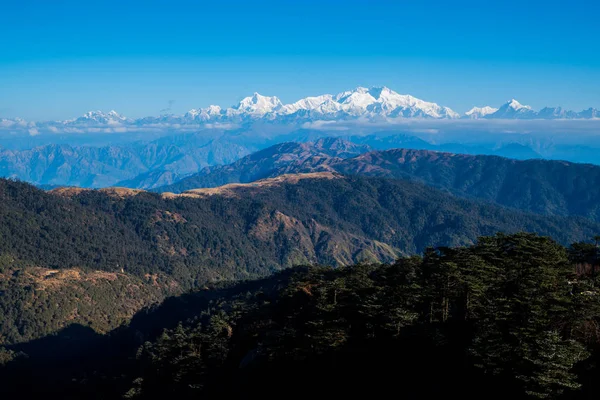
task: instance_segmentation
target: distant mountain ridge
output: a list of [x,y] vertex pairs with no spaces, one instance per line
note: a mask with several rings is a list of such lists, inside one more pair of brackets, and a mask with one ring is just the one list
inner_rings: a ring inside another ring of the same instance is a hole
[[245,156],[277,144],[290,142],[305,143],[320,143],[322,154],[347,159],[371,150],[386,150],[398,148],[443,151],[452,153],[497,155],[517,159],[562,159],[599,164],[600,142],[581,146],[564,145],[521,135],[496,142],[476,144],[446,142],[436,143],[440,136],[422,138],[392,130],[376,131],[370,135],[343,131],[327,131],[307,129],[288,130],[283,135],[258,128],[249,131],[212,129],[189,133],[170,135],[153,140],[97,146],[91,145],[51,144],[22,149],[0,146],[0,176],[30,182],[40,187],[75,186],[96,188],[114,186],[148,189],[169,185],[200,172],[204,168],[230,164]]
[[526,119],[530,120],[539,119],[545,120],[566,119],[600,119],[600,111],[596,109],[591,108],[578,112],[563,109],[562,107],[545,107],[539,111],[533,110],[530,106],[521,104],[516,99],[512,99],[507,102],[498,108],[494,108],[489,106],[481,107],[475,107],[466,113],[463,118],[478,119]]
[[204,168],[200,172],[173,184],[157,188],[156,191],[180,193],[187,190],[208,187],[215,187],[231,183],[246,183],[290,173],[299,173],[325,171],[332,170],[326,166],[340,161],[344,158],[360,155],[372,149],[366,145],[358,145],[339,138],[326,138],[313,142],[303,143],[289,142],[275,145],[247,156],[231,164]]
[[189,135],[183,143],[176,143],[176,139],[168,140],[159,140],[148,143],[137,143],[129,145],[96,147],[92,146],[48,145],[25,150],[0,149],[0,176],[22,180],[39,185],[60,186],[102,187],[113,186],[121,182],[137,178],[143,188],[143,174],[151,174],[153,184],[168,184],[196,172],[200,169],[210,165],[230,163],[258,149],[249,142],[243,145],[237,144],[235,138],[219,137],[212,139],[194,138]]
[[504,206],[545,215],[580,216],[600,222],[600,166],[559,161],[535,160],[522,161],[493,156],[473,156],[424,150],[398,149],[368,152],[354,157],[336,157],[336,153],[323,149],[346,146],[352,148],[351,144],[341,139],[330,139],[313,144],[288,143],[274,146],[245,157],[230,165],[207,168],[176,183],[159,188],[155,190],[179,193],[187,190],[204,187],[213,187],[236,182],[250,182],[289,173],[302,173],[327,171],[345,174],[415,180],[440,189],[447,190],[458,196],[485,200]]

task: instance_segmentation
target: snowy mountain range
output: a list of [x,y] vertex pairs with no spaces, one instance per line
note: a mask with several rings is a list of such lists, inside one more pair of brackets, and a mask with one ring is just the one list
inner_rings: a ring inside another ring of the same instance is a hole
[[574,119],[600,119],[600,111],[592,108],[580,112],[576,112],[557,107],[547,107],[538,111],[513,99],[499,107],[474,107],[463,115],[458,114],[450,108],[416,98],[410,95],[400,94],[386,87],[357,88],[334,95],[326,94],[302,99],[290,104],[283,104],[277,96],[266,96],[256,93],[243,99],[237,104],[228,108],[212,105],[205,108],[193,109],[182,115],[167,115],[130,119],[116,112],[91,111],[78,118],[64,121],[38,122],[25,121],[21,119],[0,119],[0,129],[28,129],[47,128],[54,131],[67,128],[90,127],[118,128],[124,126],[198,125],[220,123],[243,123],[257,121],[280,123],[299,123],[315,121],[352,120],[377,121],[391,121],[401,119]]
[[529,105],[523,105],[516,100],[512,99],[497,109],[488,106],[480,108],[476,107],[467,112],[463,118],[480,119],[546,119],[596,119],[600,118],[600,111],[596,109],[592,108],[579,112],[564,109],[561,107],[546,107],[539,111],[535,111]]
[[401,95],[386,87],[370,88],[359,87],[353,90],[340,93],[336,95],[327,94],[314,97],[308,97],[290,104],[283,104],[277,96],[270,97],[256,93],[243,99],[236,105],[226,109],[216,106],[191,110],[183,116],[181,123],[212,121],[217,122],[236,122],[257,119],[289,121],[298,120],[325,119],[323,120],[363,118],[371,119],[380,118],[416,118],[455,119],[461,116],[448,108],[407,95]]
[[115,111],[113,109],[107,113],[103,113],[102,111],[90,111],[86,113],[82,116],[73,120],[64,121],[63,124],[82,124],[95,123],[103,125],[118,125],[126,123],[131,122],[129,119],[121,115]]

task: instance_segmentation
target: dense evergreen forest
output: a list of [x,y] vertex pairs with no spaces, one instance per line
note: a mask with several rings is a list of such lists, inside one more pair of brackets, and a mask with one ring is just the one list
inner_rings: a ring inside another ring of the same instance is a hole
[[433,398],[440,397],[518,399],[596,399],[600,390],[600,370],[596,367],[600,354],[600,293],[599,284],[600,254],[597,242],[578,243],[566,248],[545,237],[523,233],[482,237],[472,246],[427,248],[422,256],[403,257],[390,264],[360,264],[349,267],[295,267],[261,280],[218,285],[170,299],[137,314],[130,323],[106,335],[97,335],[91,329],[73,325],[56,335],[1,350],[1,388],[5,393],[26,398],[91,398],[102,399],[227,398],[235,396],[287,397],[322,396],[377,396],[391,393],[404,398]]
[[327,174],[287,176],[250,185],[225,189],[219,193],[166,197],[155,193],[118,191],[65,191],[46,193],[24,183],[0,180],[0,336],[0,342],[11,343],[31,340],[56,331],[70,323],[92,326],[98,332],[106,332],[125,322],[142,307],[212,282],[264,277],[276,271],[298,265],[320,265],[343,266],[358,263],[390,262],[403,255],[418,254],[430,246],[455,246],[472,244],[479,236],[503,232],[528,231],[550,236],[565,244],[587,239],[600,231],[600,225],[583,219],[534,215],[471,200],[462,199],[418,183],[380,178],[347,177]]

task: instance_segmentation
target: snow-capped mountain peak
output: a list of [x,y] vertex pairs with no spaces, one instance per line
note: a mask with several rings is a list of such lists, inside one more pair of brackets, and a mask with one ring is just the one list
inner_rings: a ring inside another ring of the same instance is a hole
[[400,117],[405,118],[417,117],[422,118],[457,118],[460,116],[449,108],[440,106],[435,103],[427,102],[409,95],[402,95],[384,86],[370,88],[358,87],[351,91],[343,92],[333,97],[333,100],[341,104],[344,109],[352,114],[362,114],[366,111],[372,116],[378,116],[396,118]]
[[[27,122],[19,119],[0,119],[0,130],[29,130],[36,134],[43,131],[58,132],[71,129],[76,130],[102,127],[110,131],[122,131],[130,125],[136,128],[155,125],[159,127],[172,125],[174,127],[209,124],[239,126],[257,121],[272,122],[279,124],[304,124],[328,122],[332,121],[391,122],[402,119],[453,119],[460,118],[459,114],[447,107],[406,94],[401,94],[385,86],[369,87],[359,86],[353,89],[336,94],[328,94],[306,97],[289,104],[283,104],[277,96],[266,96],[256,93],[244,98],[236,105],[223,109],[216,105],[190,110],[183,115],[168,114],[155,117],[146,117],[133,120],[126,117],[113,110],[108,112],[90,111],[78,118],[62,121]],[[466,119],[588,119],[600,120],[600,111],[592,108],[579,112],[572,111],[561,107],[546,107],[538,111],[520,103],[515,99],[511,99],[498,108],[488,106],[474,107],[462,116]]]
[[511,108],[515,110],[524,109],[522,108],[530,110],[532,109],[531,107],[527,105],[523,105],[520,103],[515,99],[510,99],[506,104],[506,106]]
[[491,119],[533,119],[537,118],[537,112],[533,111],[531,107],[527,105],[523,105],[516,100],[515,99],[511,99],[503,105],[494,113],[485,115],[484,118]]
[[210,105],[209,107],[189,110],[184,116],[185,119],[190,120],[207,121],[212,118],[220,115],[222,111],[221,107],[216,105]]
[[284,105],[282,110],[284,113],[291,114],[297,112],[301,110],[314,111],[323,111],[327,106],[331,106],[333,104],[334,111],[336,111],[340,108],[337,102],[333,102],[333,96],[329,94],[319,96],[307,97],[290,104]]
[[204,109],[209,115],[217,115],[221,113],[221,107],[217,105],[210,105],[210,106]]
[[277,111],[283,107],[282,102],[275,96],[270,97],[261,95],[255,92],[252,96],[247,97],[241,100],[237,106],[232,108],[244,113],[262,115],[271,112]]
[[478,119],[494,113],[498,111],[498,108],[494,108],[489,106],[486,106],[482,107],[474,107],[470,110],[465,113],[466,116],[472,119]]
[[368,106],[377,100],[369,93],[369,89],[362,87],[358,87],[353,90],[340,93],[334,97],[335,101],[345,106],[350,110],[356,111],[365,110]]
[[114,110],[109,111],[108,113],[98,110],[94,111],[89,111],[84,114],[80,117],[74,120],[65,121],[65,123],[91,123],[111,125],[120,124],[128,121],[127,117],[120,114]]
[[398,94],[385,86],[381,86],[383,87],[373,87],[369,89],[368,88],[368,93],[373,97],[378,100],[383,97],[385,97],[396,94],[397,95]]

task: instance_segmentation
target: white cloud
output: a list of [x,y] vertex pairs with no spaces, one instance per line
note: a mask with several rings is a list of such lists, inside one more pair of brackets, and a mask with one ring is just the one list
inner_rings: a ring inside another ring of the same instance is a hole
[[307,122],[302,124],[301,127],[305,129],[326,130],[347,130],[351,127],[346,126],[342,123],[338,121],[331,120],[327,121],[323,120],[316,120],[318,121]]
[[255,130],[268,131],[272,137],[300,128],[327,131],[354,131],[358,133],[367,133],[382,130],[425,135],[455,135],[465,137],[484,137],[491,134],[507,135],[522,134],[546,136],[553,135],[571,136],[573,138],[600,137],[600,120],[483,120],[464,120],[398,119],[371,121],[364,119],[350,120],[318,120],[296,124],[274,124],[266,123],[241,125],[233,123],[185,124],[165,122],[143,125],[130,124],[114,125],[68,125],[62,124],[24,123],[8,120],[0,120],[0,132],[28,135],[77,134],[99,135],[137,133],[155,133],[160,135],[196,132],[203,129],[231,130],[245,128],[249,131]]

